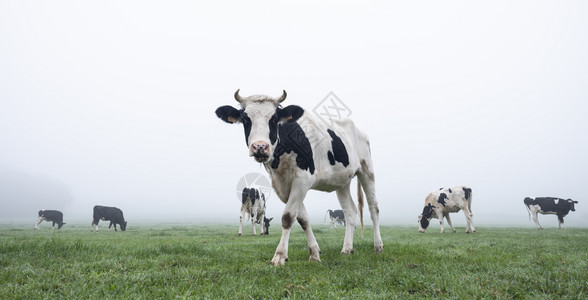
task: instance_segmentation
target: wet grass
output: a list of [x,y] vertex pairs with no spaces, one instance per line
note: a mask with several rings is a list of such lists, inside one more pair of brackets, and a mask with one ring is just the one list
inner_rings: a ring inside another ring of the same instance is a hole
[[316,226],[315,233],[322,251],[322,263],[308,263],[308,250],[303,232],[298,228],[293,230],[290,241],[289,260],[284,267],[273,267],[270,262],[280,237],[277,229],[269,236],[236,236],[237,226],[200,226],[194,225],[130,226],[126,232],[103,231],[91,234],[88,226],[68,226],[54,232],[46,227],[36,231],[28,228],[15,226],[0,226],[0,299],[77,298],[285,298],[432,298],[561,298],[588,299],[588,229],[569,228],[564,230],[551,229],[479,228],[476,234],[430,232],[420,235],[416,228],[398,227],[385,227],[381,229],[385,245],[384,253],[374,254],[369,227],[363,239],[356,234],[355,253],[351,255],[340,255],[344,233],[342,229],[332,230],[325,226]]

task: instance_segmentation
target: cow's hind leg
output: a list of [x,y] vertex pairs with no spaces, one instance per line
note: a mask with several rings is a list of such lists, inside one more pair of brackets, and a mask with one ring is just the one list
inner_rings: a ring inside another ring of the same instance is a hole
[[299,209],[298,212],[297,220],[305,232],[309,250],[310,254],[309,261],[316,261],[320,262],[320,250],[318,244],[311,228],[308,216],[304,204],[302,204]]
[[447,223],[448,223],[453,233],[457,232],[456,231],[452,225],[452,222],[451,222],[449,213],[448,212],[445,216],[446,220],[447,218]]
[[[357,174],[360,182],[363,187],[367,200],[371,218],[373,224],[374,236],[374,252],[383,252],[383,244],[380,233],[379,224],[379,211],[378,204],[375,191],[375,184],[374,177],[371,165],[362,160],[361,164],[363,169]],[[347,224],[348,223],[347,227],[349,227],[349,220],[347,220],[347,215],[345,215]],[[356,224],[351,224],[352,227]]]
[[557,216],[558,218],[558,228],[561,229],[563,228],[564,221],[563,216],[558,214]]
[[257,216],[253,214],[251,216],[252,228],[252,232],[255,237],[256,235],[256,218]]
[[[337,197],[345,215],[348,221],[346,227],[344,243],[341,253],[345,254],[349,254],[353,252],[353,242],[355,226],[357,210],[350,193],[350,183],[341,188],[336,191]],[[332,219],[332,224],[337,220]]]
[[466,232],[467,233],[471,233],[469,232],[475,233],[476,231],[473,222],[473,215],[470,210],[466,207],[462,209],[465,215],[467,223]]

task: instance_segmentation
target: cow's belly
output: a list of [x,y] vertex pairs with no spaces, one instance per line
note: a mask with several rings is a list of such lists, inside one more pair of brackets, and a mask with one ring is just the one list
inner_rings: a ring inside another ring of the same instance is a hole
[[549,214],[554,215],[558,214],[556,212],[552,211],[544,211],[539,209],[538,212],[539,213],[540,213],[544,215]]
[[315,182],[311,188],[315,190],[327,192],[331,192],[339,189],[347,185],[355,175],[354,171],[350,169],[346,169],[338,172],[329,172],[322,177],[320,173],[316,178]]

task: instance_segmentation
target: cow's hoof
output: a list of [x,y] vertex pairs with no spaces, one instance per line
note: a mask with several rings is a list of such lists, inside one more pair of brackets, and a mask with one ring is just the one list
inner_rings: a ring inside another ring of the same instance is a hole
[[321,262],[319,255],[310,255],[309,260],[311,262]]
[[374,246],[374,251],[375,253],[379,253],[383,252],[383,245],[377,245],[379,246]]
[[241,235],[242,237],[242,233],[238,233],[239,238]]
[[288,259],[287,256],[281,253],[276,253],[274,257],[271,261],[274,266],[283,266],[287,260]]
[[452,230],[453,233],[456,233],[456,230]]
[[342,249],[341,254],[352,254],[354,253],[354,249],[352,248],[348,249]]

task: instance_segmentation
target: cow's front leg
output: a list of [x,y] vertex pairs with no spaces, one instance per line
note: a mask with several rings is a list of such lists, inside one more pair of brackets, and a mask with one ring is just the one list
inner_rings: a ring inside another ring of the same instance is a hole
[[252,228],[252,232],[255,237],[256,235],[256,215],[254,214],[251,215]]
[[444,233],[444,215],[442,213],[438,213],[437,215],[440,223],[440,233]]
[[288,245],[291,228],[298,215],[298,211],[308,190],[308,186],[296,180],[293,180],[291,189],[282,217],[282,235],[274,256],[271,261],[275,266],[284,265],[286,260],[288,259]]
[[353,252],[353,244],[355,225],[356,220],[357,210],[350,193],[350,184],[348,183],[347,185],[337,190],[336,191],[337,197],[342,208],[346,219],[346,229],[345,233],[344,244],[341,253],[344,254],[349,254]]
[[44,220],[43,217],[39,217],[35,225],[34,229],[39,229],[40,227],[41,222]]
[[310,225],[309,219],[304,204],[302,203],[299,208],[298,213],[297,220],[305,232],[309,250],[310,254],[309,261],[316,261],[320,262],[320,250]]

